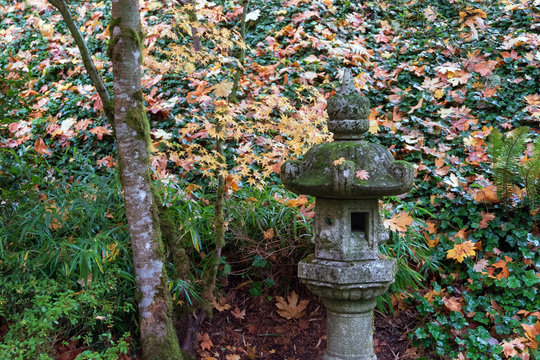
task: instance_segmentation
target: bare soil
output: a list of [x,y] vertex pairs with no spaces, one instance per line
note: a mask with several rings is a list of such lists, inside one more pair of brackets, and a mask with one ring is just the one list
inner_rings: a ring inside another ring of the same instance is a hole
[[[218,359],[228,360],[249,359],[288,360],[311,360],[322,359],[326,346],[326,312],[320,299],[312,295],[305,287],[296,285],[296,290],[299,294],[299,298],[309,300],[306,310],[306,315],[299,319],[285,319],[276,312],[275,297],[269,295],[253,297],[245,289],[229,289],[225,293],[230,309],[215,312],[213,318],[204,322],[200,334],[207,335],[211,342],[212,346],[200,336],[199,359],[207,360]],[[374,349],[379,360],[416,359],[418,355],[408,339],[408,335],[414,328],[416,316],[410,311],[405,310],[395,314],[384,315],[376,310],[375,319]],[[246,315],[241,316],[244,310]]]

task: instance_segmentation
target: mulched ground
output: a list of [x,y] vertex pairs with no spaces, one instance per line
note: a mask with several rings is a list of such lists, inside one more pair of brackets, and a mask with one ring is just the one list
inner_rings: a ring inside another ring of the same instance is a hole
[[[294,319],[287,320],[276,313],[275,298],[266,296],[253,297],[243,289],[226,291],[226,302],[231,308],[215,311],[214,318],[204,321],[200,334],[199,359],[207,360],[218,359],[229,360],[252,359],[285,360],[311,360],[322,359],[326,346],[326,313],[321,301],[301,285],[296,287],[300,298],[309,300],[305,316],[298,320]],[[418,359],[418,354],[409,341],[407,335],[413,329],[416,316],[409,311],[402,311],[394,315],[385,315],[375,312],[375,324],[374,347],[379,360]]]

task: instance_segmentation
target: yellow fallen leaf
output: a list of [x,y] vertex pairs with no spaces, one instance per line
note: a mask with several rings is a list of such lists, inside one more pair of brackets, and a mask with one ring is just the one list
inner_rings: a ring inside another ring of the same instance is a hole
[[455,244],[453,249],[447,250],[447,258],[456,260],[460,263],[466,258],[475,255],[475,244],[471,241],[466,241],[459,244]]

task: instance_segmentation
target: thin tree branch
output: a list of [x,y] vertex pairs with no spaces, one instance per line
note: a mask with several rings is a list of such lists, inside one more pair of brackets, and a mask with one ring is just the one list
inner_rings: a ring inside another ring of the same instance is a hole
[[48,0],[52,5],[58,9],[70,32],[74,39],[76,44],[80,51],[84,66],[90,78],[92,83],[95,87],[102,102],[105,114],[110,124],[114,126],[114,112],[111,97],[98,71],[95,66],[86,43],[78,27],[75,23],[74,19],[70,12],[65,0]]
[[243,70],[245,62],[246,51],[245,47],[246,25],[246,15],[248,11],[249,4],[249,0],[243,0],[243,9],[241,21],[241,38],[243,45],[240,50],[240,54],[238,59],[239,65],[234,80],[233,85],[229,99],[229,101],[235,104],[238,102],[237,98],[237,94],[239,86],[239,82],[242,74],[243,74]]

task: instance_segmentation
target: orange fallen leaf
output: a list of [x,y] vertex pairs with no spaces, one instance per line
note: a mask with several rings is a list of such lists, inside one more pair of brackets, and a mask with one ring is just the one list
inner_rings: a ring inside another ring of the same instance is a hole
[[535,321],[537,322],[533,325],[525,324],[520,324],[521,326],[524,330],[525,335],[528,341],[526,344],[529,348],[537,349],[539,344],[538,343],[535,339],[540,333],[540,321]]
[[198,337],[200,344],[202,351],[211,349],[214,345],[210,338],[208,333],[200,334],[199,332]]
[[497,194],[497,190],[496,186],[492,185],[490,185],[477,192],[474,200],[478,202],[494,203],[498,203],[499,201]]
[[52,152],[51,151],[40,137],[36,142],[34,146],[34,150],[39,153],[45,155],[51,155]]
[[220,312],[231,309],[231,305],[227,303],[227,299],[225,297],[221,297],[218,301],[216,298],[213,299],[212,304],[213,307]]

